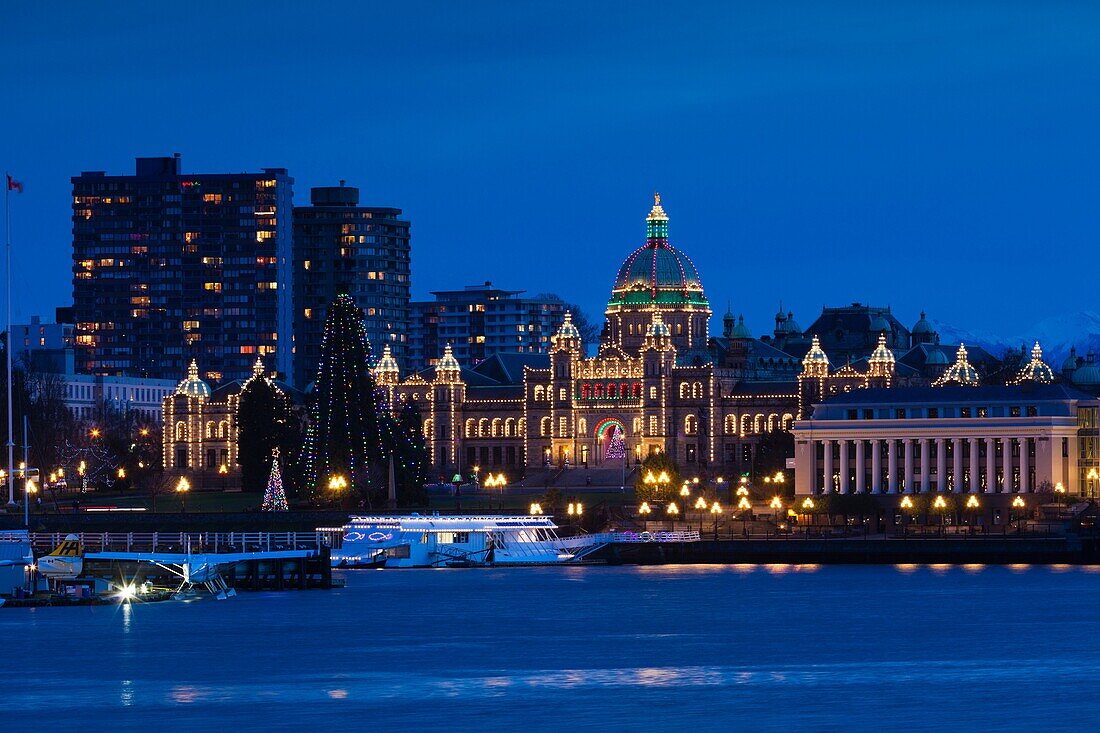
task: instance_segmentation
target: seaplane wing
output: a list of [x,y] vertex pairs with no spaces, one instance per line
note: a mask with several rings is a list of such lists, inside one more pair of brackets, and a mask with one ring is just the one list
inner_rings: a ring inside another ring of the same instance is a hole
[[152,564],[167,568],[178,567],[183,578],[190,583],[203,583],[219,574],[219,569],[250,560],[263,560],[298,559],[314,555],[315,551],[299,550],[284,551],[202,554],[154,552],[117,552],[113,551],[91,552],[84,555],[86,560],[126,561]]

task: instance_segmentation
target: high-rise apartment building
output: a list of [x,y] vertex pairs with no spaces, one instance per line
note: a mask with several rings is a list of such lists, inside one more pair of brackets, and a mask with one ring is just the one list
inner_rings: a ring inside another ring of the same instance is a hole
[[386,344],[399,359],[405,359],[410,325],[410,222],[401,218],[401,210],[396,208],[359,206],[359,188],[346,186],[342,183],[337,187],[319,187],[311,189],[311,205],[294,208],[294,359],[298,385],[304,387],[315,378],[327,308],[339,292],[348,292],[363,312],[366,331],[377,356]]
[[498,289],[488,281],[481,285],[467,286],[461,290],[431,292],[436,300],[412,302],[412,325],[408,365],[412,370],[420,370],[435,364],[447,344],[451,344],[454,356],[462,366],[469,367],[496,353],[543,353],[549,350],[551,337],[564,320],[565,302],[553,295],[522,297],[525,291]]
[[78,370],[91,374],[176,379],[195,358],[204,376],[213,382],[249,377],[257,355],[274,355],[274,366],[288,379],[292,379],[292,179],[284,168],[266,168],[257,173],[183,174],[179,156],[137,159],[135,175],[108,175],[103,172],[85,172],[73,178],[73,238],[74,310]]

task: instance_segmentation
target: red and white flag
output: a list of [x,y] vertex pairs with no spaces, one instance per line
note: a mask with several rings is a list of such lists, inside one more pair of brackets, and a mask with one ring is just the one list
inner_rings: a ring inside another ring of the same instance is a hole
[[10,174],[7,174],[7,191],[14,191],[18,193],[23,193],[23,183],[14,179]]

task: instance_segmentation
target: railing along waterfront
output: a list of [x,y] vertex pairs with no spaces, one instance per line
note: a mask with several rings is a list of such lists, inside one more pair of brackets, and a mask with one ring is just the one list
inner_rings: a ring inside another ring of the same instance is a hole
[[[93,552],[110,550],[132,552],[186,552],[189,546],[192,553],[207,552],[253,552],[296,549],[318,549],[325,545],[323,532],[149,532],[111,533],[86,532],[77,534],[85,550]],[[70,533],[47,533],[35,532],[30,535],[32,545],[37,552],[50,552]]]

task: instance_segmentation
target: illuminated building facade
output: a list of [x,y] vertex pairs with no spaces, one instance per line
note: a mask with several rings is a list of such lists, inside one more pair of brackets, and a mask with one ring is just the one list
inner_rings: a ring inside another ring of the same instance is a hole
[[250,381],[256,379],[266,380],[286,396],[294,397],[293,391],[273,379],[266,371],[262,358],[256,357],[248,380],[232,380],[214,388],[200,377],[199,364],[193,360],[188,367],[185,378],[177,384],[173,392],[163,398],[162,457],[164,469],[173,474],[185,474],[214,479],[224,476],[235,476],[239,473],[237,432],[238,428],[238,410],[241,394]]
[[524,297],[524,291],[495,288],[490,281],[480,285],[468,286],[460,290],[431,292],[435,300],[412,302],[412,322],[409,356],[404,368],[420,371],[436,364],[445,344],[451,344],[453,355],[462,367],[470,367],[495,354],[532,354],[549,352],[552,337],[563,321],[566,307],[563,301],[555,296]]
[[[462,366],[451,344],[444,344],[435,366],[401,379],[399,362],[385,350],[374,372],[394,405],[405,399],[417,404],[424,418],[424,429],[434,465],[445,475],[477,465],[486,470],[576,466],[632,466],[650,453],[668,453],[684,466],[701,471],[749,470],[756,445],[765,435],[790,428],[797,412],[796,360],[753,339],[728,316],[726,333],[712,344],[708,337],[709,304],[698,273],[688,257],[668,244],[668,218],[657,199],[646,220],[647,242],[626,258],[615,279],[597,354],[589,358],[582,347],[580,334],[567,312],[549,343],[549,354],[497,353],[469,367]],[[614,435],[624,438],[626,459],[607,458]]]
[[1020,494],[1057,491],[1093,498],[1100,492],[1100,462],[1097,457],[1097,399],[1069,386],[1045,382],[1041,373],[1037,379],[1025,378],[1013,385],[979,385],[959,378],[942,386],[858,389],[829,396],[813,409],[813,417],[794,423],[797,494],[841,493],[902,494],[941,492],[981,494]]
[[311,188],[311,206],[294,208],[294,369],[299,387],[307,385],[315,378],[327,307],[340,291],[348,293],[363,312],[365,328],[372,344],[378,349],[387,344],[396,358],[406,359],[410,321],[410,222],[401,218],[401,209],[359,206],[359,188],[345,186],[342,181],[340,186]]
[[176,379],[192,359],[200,360],[207,380],[215,383],[247,377],[256,356],[273,355],[277,371],[292,378],[292,263],[291,248],[292,180],[283,168],[269,168],[257,173],[184,175],[178,157],[137,159],[135,176],[87,172],[73,178],[73,288],[77,371],[102,375]]

